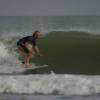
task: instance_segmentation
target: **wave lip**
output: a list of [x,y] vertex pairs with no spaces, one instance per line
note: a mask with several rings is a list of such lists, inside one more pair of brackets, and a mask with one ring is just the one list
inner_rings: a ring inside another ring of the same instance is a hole
[[100,77],[98,76],[86,76],[70,75],[57,75],[51,74],[49,75],[30,75],[24,76],[26,75],[10,76],[0,76],[0,93],[17,93],[21,94],[19,93],[34,94],[55,94],[72,95],[87,95],[91,94],[100,93]]

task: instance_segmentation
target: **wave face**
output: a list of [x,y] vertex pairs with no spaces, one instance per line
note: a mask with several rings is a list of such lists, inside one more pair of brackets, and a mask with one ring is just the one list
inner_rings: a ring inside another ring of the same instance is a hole
[[67,75],[59,75],[52,74],[48,75],[30,75],[24,76],[26,75],[12,76],[0,76],[0,93],[19,93],[36,94],[54,94],[71,95],[88,95],[98,93],[100,93],[100,76],[83,76]]
[[[71,31],[67,32],[61,31],[53,31],[55,32],[51,32],[48,34],[43,38],[39,41],[39,45],[41,49],[45,55],[45,58],[42,59],[36,58],[33,59],[34,63],[38,63],[42,64],[43,63],[48,64],[51,69],[56,73],[63,74],[67,73],[72,74],[90,74],[94,75],[96,74],[100,74],[100,60],[100,36],[96,35],[92,35],[91,33],[85,32]],[[87,68],[89,69],[91,70],[87,70]]]

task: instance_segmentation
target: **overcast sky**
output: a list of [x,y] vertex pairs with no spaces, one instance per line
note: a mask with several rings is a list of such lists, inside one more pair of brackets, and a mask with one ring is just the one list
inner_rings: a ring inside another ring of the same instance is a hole
[[15,15],[20,16],[18,15],[22,16],[26,16],[24,15],[31,16],[36,16],[40,15],[44,16],[51,15],[100,15],[100,0],[0,0],[0,16],[17,16]]

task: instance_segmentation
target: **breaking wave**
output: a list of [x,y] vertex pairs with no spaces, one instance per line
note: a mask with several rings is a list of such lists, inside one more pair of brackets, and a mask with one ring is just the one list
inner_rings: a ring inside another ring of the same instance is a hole
[[84,76],[86,75],[82,76],[78,75],[79,76],[75,75],[59,75],[51,74],[49,75],[30,75],[24,76],[26,75],[16,76],[0,76],[0,93],[20,93],[24,94],[22,93],[31,94],[42,94],[40,95],[44,94],[46,95],[49,94],[54,94],[71,95],[88,95],[98,93],[100,93],[100,76]]

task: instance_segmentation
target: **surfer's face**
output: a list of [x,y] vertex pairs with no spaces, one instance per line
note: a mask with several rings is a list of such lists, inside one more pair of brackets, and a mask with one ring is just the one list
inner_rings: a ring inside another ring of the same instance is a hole
[[36,33],[36,38],[39,38],[41,35],[41,33],[39,32]]

